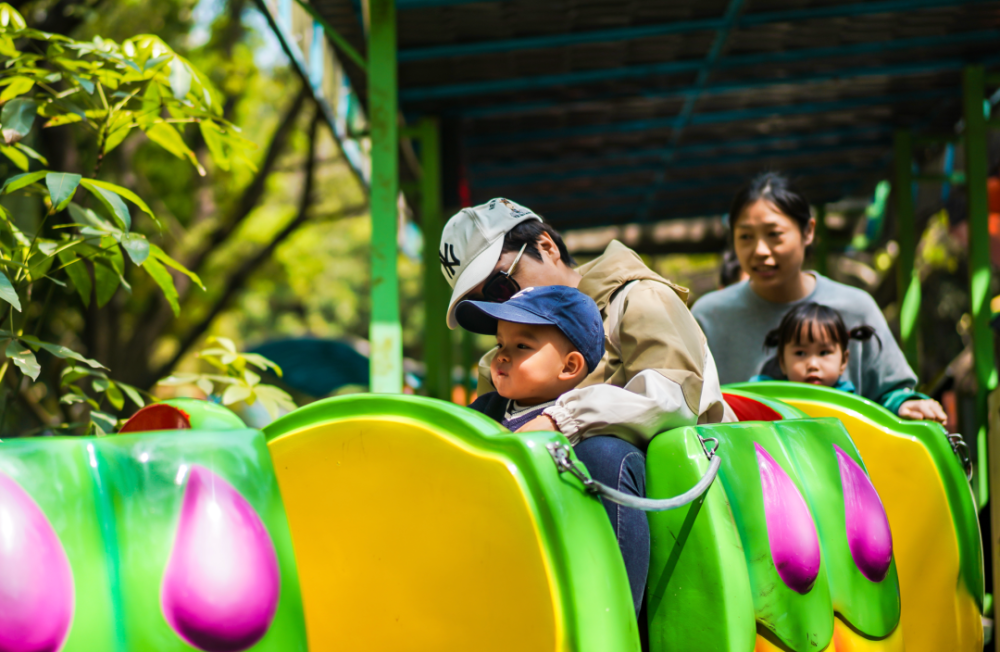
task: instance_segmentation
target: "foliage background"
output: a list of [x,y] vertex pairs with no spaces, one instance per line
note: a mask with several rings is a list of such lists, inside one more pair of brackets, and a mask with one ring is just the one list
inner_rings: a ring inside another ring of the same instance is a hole
[[[149,239],[202,277],[205,292],[179,274],[173,274],[180,294],[180,316],[176,318],[154,284],[131,268],[125,271],[133,292],[119,292],[104,308],[83,308],[70,292],[56,292],[46,316],[46,340],[59,342],[107,365],[115,379],[168,396],[177,388],[154,386],[166,374],[207,370],[194,353],[212,336],[228,337],[241,351],[280,337],[366,338],[370,311],[368,284],[368,238],[370,231],[366,197],[326,127],[253,2],[246,0],[88,0],[80,2],[37,0],[13,4],[33,27],[83,40],[99,36],[119,41],[143,33],[154,33],[208,76],[223,95],[224,116],[243,130],[243,135],[259,146],[250,155],[258,169],[236,165],[227,170],[214,165],[197,130],[186,130],[184,139],[208,173],[200,177],[194,167],[164,151],[136,130],[103,162],[102,177],[134,190],[147,201],[164,224],[163,232]],[[71,419],[58,401],[58,365],[36,382],[1,388],[9,394],[8,413],[0,433],[22,432]],[[42,129],[29,143],[50,159],[50,169],[82,172],[93,166],[93,144],[69,127]],[[421,358],[420,262],[401,257],[400,270],[405,355]],[[38,218],[41,207],[6,197],[1,201],[29,223]],[[3,178],[20,171],[4,168],[0,165]]]

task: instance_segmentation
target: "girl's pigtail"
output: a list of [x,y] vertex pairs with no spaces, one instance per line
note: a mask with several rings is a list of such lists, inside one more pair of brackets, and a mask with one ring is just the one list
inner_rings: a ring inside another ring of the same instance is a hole
[[768,332],[765,337],[764,344],[764,349],[775,348],[779,346],[780,342],[780,328],[775,328]]
[[874,328],[868,325],[861,325],[854,328],[849,331],[849,339],[852,339],[862,341],[866,341],[874,337],[878,343],[881,352],[882,343]]

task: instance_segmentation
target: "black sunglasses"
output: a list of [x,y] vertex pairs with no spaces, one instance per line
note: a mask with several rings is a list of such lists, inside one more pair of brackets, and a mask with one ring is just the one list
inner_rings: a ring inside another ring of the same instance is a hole
[[521,290],[520,285],[512,278],[512,274],[528,243],[524,243],[517,256],[510,267],[507,271],[499,271],[489,278],[483,287],[482,294],[487,301],[497,303],[503,303],[510,299]]

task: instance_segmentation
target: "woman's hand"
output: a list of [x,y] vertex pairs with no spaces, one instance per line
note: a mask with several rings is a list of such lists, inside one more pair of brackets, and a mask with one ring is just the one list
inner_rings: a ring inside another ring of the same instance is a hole
[[928,420],[935,421],[943,425],[947,424],[947,415],[941,405],[936,401],[932,399],[915,399],[904,402],[899,408],[898,415],[902,418],[912,420]]
[[546,414],[541,414],[523,425],[515,432],[546,431],[551,431],[560,432],[558,425],[552,417]]

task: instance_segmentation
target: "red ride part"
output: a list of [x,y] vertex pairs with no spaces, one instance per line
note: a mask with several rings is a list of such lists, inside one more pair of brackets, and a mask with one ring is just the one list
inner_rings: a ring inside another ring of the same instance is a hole
[[119,434],[154,431],[191,429],[190,418],[188,414],[179,408],[167,404],[160,403],[149,405],[140,409],[119,429]]
[[748,397],[725,393],[723,395],[726,402],[740,421],[776,421],[784,419],[778,412],[764,404]]

